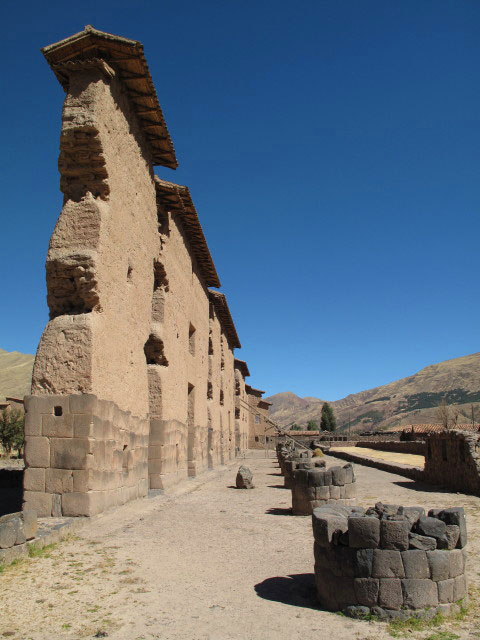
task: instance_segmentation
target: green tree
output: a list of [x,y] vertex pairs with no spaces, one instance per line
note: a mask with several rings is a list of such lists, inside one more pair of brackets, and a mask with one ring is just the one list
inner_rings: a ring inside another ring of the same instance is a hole
[[24,416],[19,410],[5,408],[0,413],[0,444],[8,457],[14,448],[21,454],[23,453],[24,441]]
[[307,424],[307,430],[310,431],[317,431],[318,429],[318,423],[314,420],[309,420]]
[[329,404],[326,402],[322,405],[321,416],[320,428],[323,430],[333,432],[336,428],[336,421],[335,416],[333,410]]
[[295,423],[290,427],[291,432],[292,431],[300,431],[301,429],[301,427]]

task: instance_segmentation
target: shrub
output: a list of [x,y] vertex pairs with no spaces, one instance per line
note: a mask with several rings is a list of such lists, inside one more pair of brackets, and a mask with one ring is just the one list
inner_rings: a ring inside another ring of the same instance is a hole
[[10,456],[13,449],[17,450],[20,455],[23,453],[24,443],[24,415],[19,411],[14,409],[6,408],[0,412],[0,443],[7,456]]

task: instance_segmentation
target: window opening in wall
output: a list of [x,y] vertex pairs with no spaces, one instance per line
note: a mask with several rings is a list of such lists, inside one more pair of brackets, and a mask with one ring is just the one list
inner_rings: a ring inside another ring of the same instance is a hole
[[191,355],[195,355],[195,338],[196,330],[194,326],[190,323],[189,328],[189,351]]
[[259,442],[259,437],[257,436],[255,436],[255,442]]
[[446,439],[442,439],[442,457],[443,461],[447,461],[448,460],[447,453],[447,443]]
[[128,445],[125,444],[123,447],[122,460],[122,466],[123,472],[128,472]]
[[129,263],[127,271],[127,282],[131,283],[132,280],[133,270],[132,266]]
[[60,406],[55,406],[54,409],[54,415],[58,417],[58,416],[62,416],[63,412],[63,408]]
[[168,361],[165,356],[164,352],[164,348],[163,341],[157,336],[151,333],[148,339],[144,346],[144,351],[146,359],[148,365],[157,365],[168,366]]
[[194,426],[194,392],[195,386],[189,383],[188,384],[188,415],[187,420],[189,428]]
[[240,410],[239,408],[235,408],[235,418],[238,419],[240,418]]
[[213,399],[213,386],[211,382],[208,382],[207,385],[207,399]]
[[160,261],[155,260],[153,265],[154,269],[154,277],[152,301],[152,320],[156,322],[164,322],[165,304],[165,295],[169,288],[164,266]]
[[160,234],[169,235],[168,215],[165,211],[161,206],[157,206],[157,215],[158,231]]
[[223,390],[220,390],[220,405],[224,405],[224,394]]
[[209,355],[213,355],[214,351],[213,350],[213,342],[211,337],[209,337],[209,342],[208,353]]
[[255,416],[255,423],[258,423],[256,424],[260,423],[260,417],[257,413]]

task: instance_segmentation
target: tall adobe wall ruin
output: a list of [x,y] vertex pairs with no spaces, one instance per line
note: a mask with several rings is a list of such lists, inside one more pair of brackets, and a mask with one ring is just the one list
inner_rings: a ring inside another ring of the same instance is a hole
[[[209,398],[209,381],[227,393],[232,425],[234,418],[233,348],[241,346],[225,315],[214,327],[215,309],[207,287],[220,284],[188,189],[156,178],[152,167],[157,164],[175,169],[177,161],[140,43],[85,27],[84,31],[42,50],[66,93],[62,119],[59,165],[64,204],[50,243],[47,260],[47,282],[50,319],[39,344],[33,374],[32,395],[26,398],[26,431],[24,507],[36,510],[39,515],[91,515],[146,494],[149,487],[161,489],[233,457],[236,451],[229,444],[225,397]],[[228,352],[223,358],[228,370],[209,372],[209,333],[213,329]]]

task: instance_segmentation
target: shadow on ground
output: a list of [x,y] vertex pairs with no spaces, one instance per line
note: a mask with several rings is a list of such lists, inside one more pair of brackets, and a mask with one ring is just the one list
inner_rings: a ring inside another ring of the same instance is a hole
[[294,574],[287,576],[269,578],[260,583],[256,584],[254,588],[257,594],[261,598],[294,606],[315,609],[320,609],[316,599],[314,576],[313,574]]
[[287,489],[288,488],[283,485],[278,485],[278,484],[276,485],[267,485],[268,488]]
[[292,516],[292,512],[291,508],[271,508],[264,512],[268,515],[288,516]]
[[270,473],[266,475],[276,476],[278,477],[281,476],[283,475],[281,473]]
[[407,480],[403,481],[396,481],[392,482],[392,484],[411,490],[425,492],[435,492],[442,491],[441,487],[424,484],[424,483],[412,480]]

